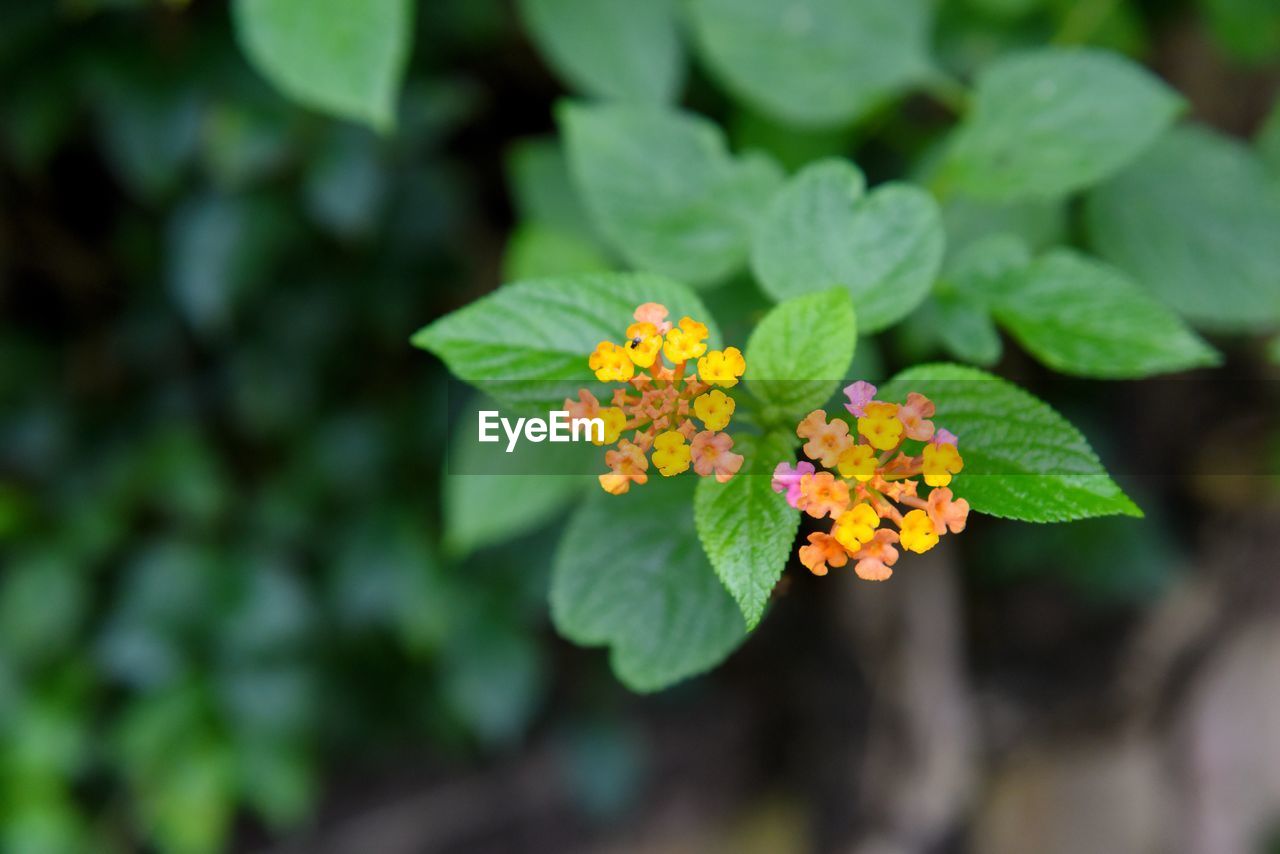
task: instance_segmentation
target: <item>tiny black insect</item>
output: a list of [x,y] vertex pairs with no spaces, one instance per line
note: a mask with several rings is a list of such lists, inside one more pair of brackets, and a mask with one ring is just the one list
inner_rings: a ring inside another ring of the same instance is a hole
[[635,336],[630,342],[630,346],[634,348],[639,346],[642,341],[642,336]]

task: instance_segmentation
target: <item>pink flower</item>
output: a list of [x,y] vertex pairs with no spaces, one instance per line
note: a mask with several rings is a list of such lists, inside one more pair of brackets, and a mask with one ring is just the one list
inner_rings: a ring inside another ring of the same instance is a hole
[[844,406],[852,414],[857,417],[864,417],[866,405],[872,401],[877,391],[875,386],[865,381],[857,381],[844,388],[844,392],[850,401]]
[[950,444],[958,447],[958,438],[947,429],[943,428],[937,430],[934,434],[931,441],[936,445]]
[[905,433],[908,438],[926,442],[934,435],[935,427],[932,421],[927,420],[935,414],[935,406],[926,396],[912,391],[908,396],[906,402],[898,409],[898,417],[905,427]]
[[699,475],[708,476],[714,473],[718,481],[722,483],[728,481],[740,468],[744,460],[743,456],[731,452],[733,441],[729,434],[703,431],[695,435],[690,445],[694,468]]
[[791,507],[797,508],[797,502],[801,494],[800,481],[804,474],[814,474],[815,468],[811,462],[801,461],[796,464],[794,468],[787,462],[780,462],[775,469],[771,483],[773,490],[778,493],[785,492],[787,501]]
[[652,323],[659,335],[664,335],[671,327],[671,323],[666,320],[668,313],[667,308],[661,304],[650,302],[643,304],[636,309],[632,317],[639,323]]

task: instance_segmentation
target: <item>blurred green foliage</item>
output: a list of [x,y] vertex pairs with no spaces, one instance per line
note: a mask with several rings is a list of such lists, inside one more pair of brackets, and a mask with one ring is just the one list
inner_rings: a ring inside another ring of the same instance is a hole
[[424,370],[405,342],[421,320],[461,301],[484,260],[461,249],[474,227],[473,166],[448,151],[445,143],[482,105],[479,87],[456,63],[510,26],[497,3],[434,3],[419,15],[414,69],[398,101],[398,130],[387,137],[298,108],[256,75],[239,51],[223,4],[33,3],[0,3],[0,249],[4,307],[0,374],[0,849],[17,852],[130,850],[144,842],[175,853],[220,850],[242,809],[268,828],[290,827],[316,809],[325,767],[341,757],[391,757],[407,743],[442,758],[517,740],[546,694],[543,591],[549,548],[537,539],[448,563],[439,546],[439,478],[448,412],[443,375]]
[[[510,278],[602,269],[618,265],[576,198],[559,145],[545,137],[509,138],[551,129],[554,86],[542,79],[516,91],[536,119],[495,117],[487,82],[535,66],[513,9],[498,0],[379,4],[413,31],[372,43],[389,61],[340,103],[317,102],[303,81],[275,80],[308,102],[381,128],[329,118],[287,99],[253,69],[237,42],[230,3],[133,0],[0,0],[0,670],[0,850],[30,852],[221,849],[245,815],[269,832],[295,826],[319,808],[327,774],[344,762],[435,762],[515,745],[544,708],[555,680],[545,601],[555,537],[540,532],[575,495],[576,483],[539,493],[545,502],[489,528],[475,508],[513,499],[501,481],[441,483],[451,406],[443,368],[406,346],[412,330],[497,284],[503,213],[487,183],[504,155],[517,226],[502,264]],[[699,0],[700,38],[712,45],[713,69],[690,68],[671,20],[679,4],[657,3],[586,51],[555,19],[578,3],[520,2],[552,66],[586,94],[671,101],[685,78],[698,107],[723,119],[735,151],[758,146],[787,168],[849,149],[869,136],[863,128],[824,126],[856,114],[885,133],[866,158],[881,173],[934,154],[931,125],[887,116],[877,101],[927,76],[914,58],[847,103],[781,104],[735,50],[739,21],[707,17],[727,3]],[[1146,47],[1151,4],[1054,0],[959,0],[940,4],[932,55],[964,76],[1008,50],[1054,38],[1130,51]],[[928,311],[959,313],[987,336],[967,359],[995,362],[1001,344],[984,312],[948,302],[972,277],[957,250],[989,233],[1012,231],[1040,250],[1067,231],[1065,204],[1032,202],[1002,207],[956,198],[942,204],[954,294],[939,290],[919,320],[892,339],[859,343],[853,374],[878,379],[881,355],[934,347]],[[1141,530],[1111,519],[1055,529],[1052,550],[1089,558],[1040,568],[1093,597],[1140,599],[1165,584],[1172,563]],[[634,797],[646,766],[637,734],[583,702],[556,723],[568,781],[588,811],[611,815]],[[1265,0],[1203,0],[1168,7],[1202,13],[1219,48],[1244,65],[1275,61],[1280,12]],[[762,314],[763,300],[736,281],[705,295],[735,341]],[[716,130],[690,149],[691,174],[713,168],[772,185],[782,177],[725,151]],[[742,224],[727,212],[730,258],[682,258],[667,245],[625,247],[713,278],[743,259]],[[989,577],[1009,582],[1031,563],[1017,535],[997,533]],[[1274,177],[1280,173],[1280,111],[1258,137]],[[811,130],[791,131],[763,113],[805,106]],[[739,638],[728,619],[705,643],[714,653]],[[742,108],[710,91],[708,76],[744,93]],[[585,528],[572,533],[603,554],[615,545]],[[662,74],[637,76],[637,57],[657,56]],[[1115,574],[1116,545],[1142,572]],[[413,44],[402,86],[396,50]],[[802,87],[827,73],[794,67]],[[732,617],[731,603],[718,587],[707,592]],[[946,80],[927,79],[945,108]],[[893,34],[915,50],[918,31]]]

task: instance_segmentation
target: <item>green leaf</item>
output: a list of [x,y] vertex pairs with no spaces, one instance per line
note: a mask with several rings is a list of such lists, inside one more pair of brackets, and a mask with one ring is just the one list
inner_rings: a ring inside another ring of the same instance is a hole
[[944,349],[957,359],[983,366],[991,366],[998,362],[1003,352],[1003,345],[998,331],[987,307],[955,291],[935,293],[932,304],[938,337]]
[[940,178],[941,185],[981,198],[1004,201],[1047,198],[1070,194],[1109,176],[1135,158],[1165,130],[1183,108],[1183,99],[1144,69],[1116,54],[1088,48],[1046,48],[997,60],[983,70],[977,78],[973,108],[951,140]]
[[25,665],[32,661],[45,662],[66,652],[79,630],[86,608],[88,588],[72,562],[61,558],[57,553],[40,552],[32,555],[11,555],[0,588],[0,635],[7,658]]
[[1113,379],[1134,378],[1219,363],[1219,356],[1175,315],[1115,268],[1068,249],[1053,251],[1008,279],[1008,290],[995,303],[995,317],[1029,352],[1049,367],[1066,374]]
[[773,590],[787,562],[799,525],[800,517],[771,486],[771,474],[777,463],[794,460],[796,441],[784,431],[762,438],[742,437],[737,448],[746,458],[741,472],[723,485],[712,478],[701,478],[695,494],[694,518],[699,537],[710,561],[720,579],[737,602],[749,631],[758,624]]
[[408,0],[365,0],[358,5],[342,0],[236,0],[233,9],[238,42],[256,69],[286,95],[312,108],[387,131],[394,125],[395,103],[411,47],[412,5]]
[[1086,206],[1086,223],[1090,241],[1101,256],[1128,273],[1158,298],[1198,326],[1221,331],[1255,330],[1275,325],[1280,315],[1280,201],[1269,184],[1267,172],[1249,147],[1200,127],[1182,127],[1169,134],[1127,170],[1092,192]]
[[571,233],[535,222],[526,222],[517,227],[510,238],[503,261],[503,275],[505,280],[512,281],[609,270],[611,265],[595,245]]
[[584,239],[595,238],[595,230],[572,182],[566,157],[560,142],[553,138],[533,138],[521,140],[512,146],[506,161],[507,178],[520,221],[532,221]]
[[881,398],[903,401],[909,391],[921,392],[936,403],[935,424],[957,434],[965,468],[950,484],[956,494],[967,499],[974,511],[1029,522],[1059,522],[1104,515],[1143,515],[1109,476],[1083,436],[1056,411],[1027,392],[995,376],[977,369],[946,363],[916,366],[896,375],[880,394]]
[[956,358],[984,366],[994,365],[1002,355],[1003,345],[991,313],[991,302],[1003,292],[1005,279],[1030,264],[1031,254],[1025,242],[1014,234],[994,233],[971,242],[949,259],[934,294],[932,306],[936,333],[944,348]]
[[574,395],[577,386],[595,381],[588,367],[588,357],[601,340],[620,341],[637,305],[651,301],[666,305],[676,320],[686,314],[709,325],[709,344],[714,347],[720,335],[705,306],[690,289],[663,277],[645,273],[595,273],[519,282],[508,285],[424,327],[413,336],[412,343],[439,356],[456,376],[503,402],[559,410],[565,397]]
[[289,226],[281,208],[268,198],[206,193],[185,200],[175,209],[167,225],[165,237],[165,271],[170,297],[184,318],[201,333],[210,334],[225,333],[232,323],[236,304],[251,287],[267,278],[268,271],[290,237]]
[[520,14],[546,59],[569,85],[587,96],[660,105],[676,101],[684,74],[683,48],[679,38],[674,0],[519,0]]
[[925,0],[795,0],[783,4],[772,0],[693,0],[692,18],[701,51],[713,73],[734,93],[755,108],[786,123],[807,127],[828,127],[847,123],[926,77],[931,68],[927,53],[933,5]]
[[942,203],[942,218],[946,235],[946,248],[948,257],[956,255],[969,246],[993,235],[1006,234],[1018,237],[1033,250],[1040,251],[1065,241],[1067,232],[1067,207],[1062,200],[1032,200],[1013,203],[995,203],[958,195],[946,198]]
[[901,319],[926,297],[942,260],[944,237],[937,203],[924,191],[908,184],[886,183],[867,195],[863,175],[855,165],[846,161],[832,159],[816,162],[797,174],[775,198],[759,224],[752,245],[752,268],[766,293],[781,300],[842,284],[852,295],[861,331],[877,331]]
[[838,287],[819,293],[796,297],[779,304],[764,317],[749,338],[745,354],[750,391],[767,407],[766,421],[787,421],[799,418],[825,403],[845,376],[853,357],[857,338],[856,316],[847,291]]
[[636,691],[655,691],[716,666],[742,642],[746,631],[741,613],[708,562],[695,531],[692,506],[696,478],[685,475],[666,480],[654,474],[648,483],[620,497],[598,492],[578,509],[561,542],[553,567],[550,597],[552,618],[560,633],[577,644],[610,647],[613,670],[624,684]]
[[983,237],[967,246],[948,261],[942,277],[942,286],[959,291],[976,299],[987,302],[999,297],[1007,290],[1006,280],[1023,270],[1031,263],[1032,253],[1026,242],[1015,234],[1002,232]]
[[[543,444],[538,446],[537,471],[519,470],[503,474],[493,473],[487,446],[477,442],[469,424],[455,424],[451,442],[455,450],[442,477],[445,546],[454,556],[464,556],[478,548],[496,545],[535,530],[552,520],[594,479],[583,475],[582,453],[587,450],[603,460],[603,450],[570,444]],[[502,513],[494,513],[494,507],[503,507]],[[545,474],[558,470],[564,474]]]
[[347,241],[366,238],[375,230],[387,199],[391,179],[376,135],[367,129],[347,126],[335,128],[321,144],[308,170],[303,189],[305,208],[315,222]]
[[691,114],[639,106],[565,104],[558,113],[564,131],[571,170],[578,187],[603,236],[635,267],[667,274],[695,284],[717,283],[741,268],[754,219],[783,180],[779,168],[768,158],[756,154],[734,159],[727,150],[720,129],[705,119]]
[[148,68],[128,61],[110,61],[103,63],[94,62],[88,79],[90,103],[95,111],[103,155],[118,177],[131,192],[148,200],[160,200],[178,188],[187,166],[199,148],[206,106],[197,85],[185,75],[159,75],[147,72]]
[[777,121],[749,108],[738,108],[729,121],[729,138],[737,150],[758,150],[766,153],[777,161],[787,173],[794,173],[813,161],[830,157],[841,157],[855,146],[858,138],[858,128],[849,126],[831,128],[801,129]]
[[283,831],[304,819],[313,806],[317,796],[318,782],[314,755],[305,747],[283,740],[244,735],[235,746],[241,797],[261,815],[273,830]]

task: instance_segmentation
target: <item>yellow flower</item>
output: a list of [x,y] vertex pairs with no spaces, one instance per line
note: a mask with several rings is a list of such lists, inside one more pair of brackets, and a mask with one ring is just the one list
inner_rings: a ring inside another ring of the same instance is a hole
[[873,539],[881,518],[868,504],[860,503],[838,516],[832,531],[834,538],[850,552],[856,552]]
[[923,472],[925,483],[932,487],[946,487],[950,482],[953,475],[959,473],[963,467],[963,460],[954,444],[931,444],[925,446],[923,450]]
[[884,451],[893,449],[899,444],[904,428],[902,422],[897,418],[898,406],[891,403],[874,402],[866,404],[864,416],[857,419],[857,428],[859,433],[868,439],[871,445],[878,450]]
[[905,515],[901,523],[900,542],[905,549],[918,553],[923,553],[934,547],[938,543],[939,537],[935,530],[933,522],[928,513],[921,509],[915,509]]
[[674,327],[667,332],[663,352],[672,363],[676,364],[696,358],[706,352],[707,346],[705,340],[710,332],[704,324],[697,322],[686,316],[682,318],[678,326]]
[[690,467],[691,459],[691,449],[685,442],[685,437],[677,431],[667,431],[655,437],[653,444],[655,449],[651,457],[652,461],[662,475],[668,477],[684,472]]
[[615,444],[625,426],[627,418],[623,410],[617,407],[609,407],[599,410],[596,417],[601,418],[604,422],[604,434],[603,441],[598,441],[592,436],[592,443],[598,446]]
[[679,322],[678,327],[682,329],[687,334],[699,340],[705,340],[709,334],[709,328],[704,324],[695,320],[685,315]]
[[735,347],[729,347],[722,351],[714,350],[708,352],[697,361],[697,375],[706,383],[727,388],[734,386],[745,371],[746,363],[740,351]]
[[589,358],[589,366],[601,382],[619,381],[624,382],[630,380],[634,372],[634,366],[625,349],[608,341],[601,341]]
[[663,344],[663,336],[659,334],[655,325],[648,322],[638,322],[630,325],[626,331],[627,342],[624,349],[636,366],[647,369],[653,365]]
[[707,430],[716,431],[722,430],[727,426],[736,407],[735,400],[717,389],[714,389],[694,399],[694,411],[696,415],[704,424]]
[[855,477],[859,482],[868,482],[875,474],[877,463],[873,448],[869,445],[858,444],[850,447],[841,454],[837,461],[837,468],[843,478]]

